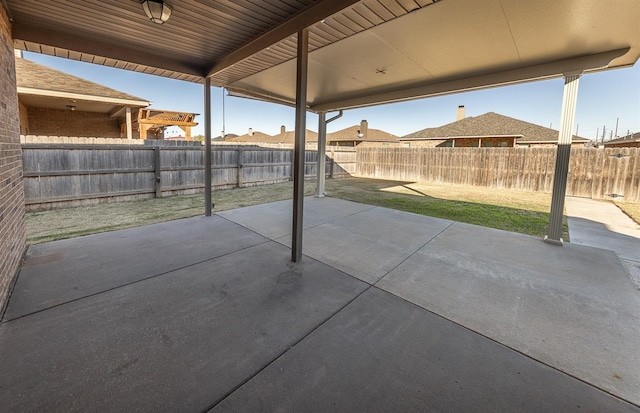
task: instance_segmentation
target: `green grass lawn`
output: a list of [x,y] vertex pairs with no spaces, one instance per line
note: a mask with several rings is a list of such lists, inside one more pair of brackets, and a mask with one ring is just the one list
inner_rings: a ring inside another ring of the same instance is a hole
[[[430,216],[542,237],[547,234],[551,199],[551,195],[547,194],[447,184],[403,182],[357,178],[335,180],[327,180],[326,195],[348,200]],[[563,227],[563,239],[568,240],[568,233],[565,219]]]
[[[547,194],[445,184],[403,182],[357,178],[327,179],[326,190],[327,196],[446,219],[543,237],[547,231],[551,195]],[[204,214],[204,196],[200,194],[126,202],[105,204],[40,212],[27,213],[27,235],[30,244],[179,219]],[[292,182],[273,185],[214,191],[213,198],[215,205],[214,212],[229,209],[277,201],[292,198]],[[305,183],[305,195],[312,195],[315,191],[315,182],[309,181]],[[569,239],[565,221],[563,239]]]

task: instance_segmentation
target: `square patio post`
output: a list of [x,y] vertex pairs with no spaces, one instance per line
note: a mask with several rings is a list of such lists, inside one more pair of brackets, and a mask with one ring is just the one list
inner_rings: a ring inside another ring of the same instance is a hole
[[127,106],[126,109],[125,117],[126,121],[126,132],[127,138],[128,140],[132,140],[133,135],[132,134],[132,120],[131,107]]
[[204,98],[205,142],[204,166],[205,206],[205,216],[211,216],[212,211],[211,174],[212,167],[211,166],[211,82],[209,77],[206,77],[204,87]]
[[306,114],[307,77],[308,61],[308,29],[299,30],[297,37],[296,103],[295,126],[295,138],[293,176],[294,180],[293,199],[293,220],[292,243],[292,262],[299,262],[302,258],[303,207],[304,195],[304,172],[305,150]]
[[318,131],[317,154],[317,184],[315,197],[319,198],[324,197],[325,178],[326,136],[326,128],[327,124],[326,119],[326,112],[320,112],[318,115]]
[[561,117],[554,176],[551,208],[550,213],[550,220],[548,234],[544,239],[545,242],[555,245],[563,246],[562,233],[562,222],[567,181],[571,146],[573,125],[575,117],[575,113],[579,81],[582,72],[568,73],[563,74],[565,81],[564,87]]

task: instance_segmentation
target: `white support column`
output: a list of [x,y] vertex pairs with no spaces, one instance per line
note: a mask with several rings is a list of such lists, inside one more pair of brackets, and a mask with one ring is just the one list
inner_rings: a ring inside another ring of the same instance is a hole
[[126,119],[126,128],[127,138],[128,140],[132,140],[133,136],[132,135],[132,124],[131,107],[126,106],[126,116],[125,114]]
[[562,234],[562,223],[567,182],[573,128],[577,99],[579,80],[582,72],[577,73],[567,73],[563,75],[565,79],[560,127],[557,149],[553,186],[552,200],[550,212],[550,220],[548,234],[544,239],[545,242],[555,245],[563,245]]
[[212,170],[211,159],[211,82],[209,77],[205,78],[204,91],[204,111],[205,109],[204,118],[205,138],[204,169],[205,203],[205,216],[211,216],[212,212],[211,175]]
[[317,161],[317,181],[315,197],[320,198],[324,197],[325,178],[326,143],[326,112],[320,112],[318,115],[318,126]]
[[297,59],[296,82],[296,103],[295,126],[294,166],[293,175],[294,184],[293,195],[293,220],[292,243],[292,262],[298,262],[302,260],[303,213],[304,189],[305,134],[306,130],[306,106],[308,63],[308,29],[306,28],[299,31],[297,35]]

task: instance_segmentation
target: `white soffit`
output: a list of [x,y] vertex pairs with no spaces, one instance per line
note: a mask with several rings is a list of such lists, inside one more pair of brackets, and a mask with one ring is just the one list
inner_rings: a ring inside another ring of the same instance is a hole
[[[364,106],[560,76],[564,73],[579,70],[589,71],[634,65],[640,54],[640,0],[540,0],[535,2],[519,0],[491,0],[481,1],[445,0],[311,52],[309,57],[308,101],[310,110],[325,111]],[[295,58],[227,85],[230,91],[281,102],[295,103]]]

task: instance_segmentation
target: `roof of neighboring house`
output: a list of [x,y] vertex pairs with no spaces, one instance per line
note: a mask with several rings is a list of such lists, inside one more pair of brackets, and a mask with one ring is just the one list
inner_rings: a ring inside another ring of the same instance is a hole
[[16,58],[16,76],[18,89],[18,93],[38,94],[44,96],[60,97],[62,95],[75,95],[75,99],[92,100],[97,100],[101,101],[108,100],[112,102],[144,107],[149,106],[150,102],[138,97],[122,92],[104,86],[30,61],[23,58]]
[[[294,144],[295,138],[295,131],[288,131],[274,135],[268,135],[262,132],[254,131],[252,135],[247,134],[233,138],[226,138],[227,141],[262,143],[275,143]],[[306,132],[306,143],[313,143],[317,142],[317,133],[307,129]]]
[[[435,128],[429,128],[415,132],[400,138],[400,140],[423,139],[445,139],[453,137],[459,138],[468,137],[498,136],[511,137],[516,137],[518,142],[557,142],[559,131],[502,115],[492,112],[488,113],[474,117],[467,117],[457,121]],[[590,140],[573,135],[573,142],[586,142]]]
[[[355,125],[342,130],[327,134],[327,142],[332,141],[350,141],[354,140],[369,141],[381,141],[388,142],[397,140],[396,136],[380,130],[374,129],[368,129],[366,139],[362,139],[358,137],[358,131],[361,125]],[[233,138],[227,138],[226,141],[247,142],[253,142],[294,144],[295,136],[295,131],[287,131],[272,136],[254,130],[253,135],[247,134]],[[318,139],[318,133],[307,129],[306,132],[306,143],[317,143]]]
[[[274,138],[279,139],[278,143],[279,142],[290,144],[295,144],[295,131],[287,131],[283,133],[285,134],[279,133],[281,134],[274,135]],[[306,131],[305,140],[306,143],[313,143],[317,142],[318,138],[318,134],[317,133],[307,129]]]
[[231,137],[230,138],[228,134],[225,138],[225,141],[240,142],[270,142],[268,143],[278,142],[272,136],[258,131],[254,131],[251,135],[247,134],[241,135],[242,136]]
[[640,132],[636,132],[629,135],[604,142],[604,145],[610,144],[614,144],[631,143],[640,142]]
[[397,136],[377,129],[368,128],[366,138],[361,138],[358,136],[361,126],[359,125],[355,125],[332,133],[327,133],[327,141],[350,141],[354,140],[369,141],[383,141],[388,142],[397,140]]

